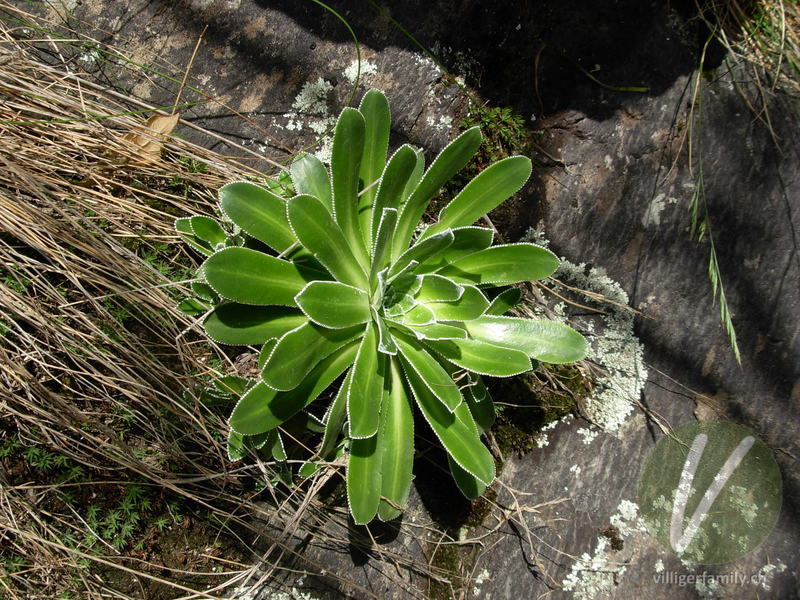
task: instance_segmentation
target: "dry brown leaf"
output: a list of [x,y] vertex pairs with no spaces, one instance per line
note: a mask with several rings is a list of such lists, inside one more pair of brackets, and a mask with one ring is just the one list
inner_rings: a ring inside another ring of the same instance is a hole
[[154,161],[159,159],[163,144],[162,139],[171,133],[177,124],[180,117],[179,114],[168,115],[154,114],[143,124],[136,129],[139,131],[131,131],[123,136],[123,141],[129,143],[142,161]]

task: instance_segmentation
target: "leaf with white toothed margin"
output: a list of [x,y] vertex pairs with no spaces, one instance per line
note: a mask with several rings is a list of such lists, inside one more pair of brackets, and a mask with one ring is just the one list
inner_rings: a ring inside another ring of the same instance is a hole
[[428,423],[448,453],[459,466],[487,485],[493,481],[495,476],[495,465],[492,455],[480,440],[477,428],[465,402],[454,413],[450,413],[447,409],[433,394],[414,371],[405,368],[406,377],[412,388],[416,402]]
[[383,392],[385,373],[385,355],[377,351],[378,335],[374,323],[370,322],[362,340],[351,372],[350,385],[347,395],[347,411],[351,438],[366,438],[375,435],[378,430],[380,419],[379,414],[381,397]]
[[219,251],[208,258],[202,267],[202,272],[208,284],[221,296],[239,303],[255,305],[277,305],[294,306],[294,296],[310,281],[327,278],[325,274],[295,264],[251,249],[236,247],[231,247]]
[[414,425],[413,412],[409,394],[403,381],[401,368],[396,359],[391,359],[389,365],[388,384],[388,393],[384,395],[384,400],[381,410],[380,440],[381,456],[381,493],[382,499],[379,506],[378,515],[381,520],[386,521],[396,517],[401,513],[395,506],[404,506],[407,501],[413,476],[414,434]]
[[452,339],[448,340],[429,340],[425,344],[451,362],[467,370],[478,374],[499,377],[509,377],[529,371],[531,367],[530,358],[523,352],[511,348],[496,346],[483,341],[471,339]]
[[297,310],[292,308],[281,306],[263,307],[230,302],[218,305],[204,321],[203,326],[208,336],[216,342],[231,345],[243,345],[262,344],[271,339],[280,337],[289,331],[298,327],[307,321],[307,317]]
[[297,194],[315,196],[328,210],[332,214],[333,210],[331,182],[325,165],[313,154],[301,153],[294,160],[290,168],[291,177]]
[[542,279],[552,274],[559,265],[559,259],[550,251],[534,244],[518,243],[491,247],[458,259],[437,272],[451,279],[457,283],[488,284],[508,284]]
[[464,326],[472,337],[500,346],[517,349],[542,362],[559,363],[575,362],[584,358],[588,350],[588,346],[584,337],[568,326],[548,320],[534,320],[514,317],[494,316],[485,315],[480,318],[465,322]]
[[302,195],[291,198],[286,204],[288,220],[297,238],[338,281],[366,290],[368,284],[367,275],[352,249],[351,243],[346,237],[344,232],[319,200],[311,196]]
[[415,244],[403,253],[391,266],[389,270],[389,278],[391,279],[401,273],[413,262],[421,263],[426,259],[441,252],[451,245],[454,239],[454,234],[449,230],[435,235]]
[[297,306],[314,322],[324,327],[331,328],[347,328],[369,321],[371,317],[369,296],[366,292],[354,287],[338,282],[315,281],[308,284],[295,298]]
[[451,229],[454,236],[452,244],[440,252],[429,257],[421,264],[415,268],[414,272],[420,274],[437,272],[456,260],[483,250],[491,246],[494,234],[491,229],[474,226]]
[[262,381],[276,390],[291,390],[300,384],[309,371],[321,360],[334,353],[353,340],[360,337],[364,331],[363,326],[341,329],[326,329],[311,323],[307,323],[283,335],[278,342],[265,364],[262,373]]
[[372,220],[379,180],[386,164],[390,126],[390,111],[387,99],[383,93],[374,89],[366,92],[361,101],[358,109],[364,118],[365,126],[363,153],[359,169],[359,177],[364,187],[360,194],[358,201],[359,225],[367,246],[371,246],[373,237],[372,226]]
[[519,303],[523,292],[518,287],[510,287],[499,294],[492,300],[490,305],[485,312],[486,315],[503,315]]
[[311,402],[320,394],[343,372],[353,363],[358,347],[358,342],[352,342],[336,353],[322,360],[312,369],[298,386],[291,390],[282,392],[273,389],[261,382],[252,387],[240,400],[235,407],[228,421],[231,428],[242,434],[253,435],[268,431],[281,425],[296,414]]
[[433,314],[437,321],[466,321],[474,319],[482,315],[488,307],[489,303],[482,292],[476,287],[469,285],[463,285],[463,292],[461,296],[458,300],[451,302],[432,302],[425,305]]
[[411,370],[416,373],[433,394],[451,413],[463,402],[463,398],[456,384],[448,373],[431,354],[407,337],[401,334],[395,337],[406,373]]
[[[408,145],[404,145],[397,150],[385,166],[377,192],[374,204],[371,229],[374,243],[377,237],[379,221],[385,209],[394,209],[399,214],[404,186],[408,183],[417,163],[417,156],[415,150]],[[391,232],[394,233],[394,225]]]

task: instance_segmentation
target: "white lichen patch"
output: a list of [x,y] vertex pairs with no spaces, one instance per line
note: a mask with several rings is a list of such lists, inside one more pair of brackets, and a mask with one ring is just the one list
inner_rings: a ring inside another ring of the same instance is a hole
[[488,570],[484,568],[476,577],[474,581],[474,585],[472,590],[473,596],[477,596],[480,591],[480,587],[483,583],[489,579],[490,574]]
[[642,226],[646,228],[650,226],[659,226],[661,222],[661,213],[665,207],[665,193],[660,193],[653,198],[649,204],[641,220]]
[[664,564],[662,559],[657,559],[654,565],[654,572],[656,573],[660,573],[664,571]]
[[770,591],[772,581],[777,574],[785,572],[787,567],[781,560],[775,560],[775,562],[764,565],[757,573],[755,579],[760,587],[766,591]]
[[448,115],[440,115],[438,119],[432,116],[428,116],[426,119],[426,123],[431,127],[439,131],[450,131],[453,126],[453,118]]
[[[616,552],[611,547],[609,539],[601,535],[597,540],[592,555],[585,551],[573,564],[569,572],[561,583],[564,590],[572,592],[574,596],[580,600],[587,600],[606,597],[617,584],[619,578],[626,570],[625,562],[615,557]],[[609,521],[617,530],[619,538],[624,541],[628,536],[646,530],[638,514],[638,507],[634,502],[627,500],[622,500],[618,506],[616,513],[610,517]]]
[[354,60],[343,72],[345,78],[352,84],[356,84],[356,77],[358,76],[361,83],[365,80],[368,80],[377,73],[377,66],[373,63],[363,59],[360,64],[360,73],[359,70],[359,60]]
[[595,440],[599,434],[599,431],[595,429],[585,428],[581,428],[577,430],[577,434],[581,437],[584,444],[587,445],[591,444]]
[[290,131],[300,131],[306,128],[310,130],[318,136],[320,147],[315,153],[318,158],[324,162],[329,163],[332,146],[332,132],[337,118],[329,113],[328,102],[328,94],[332,91],[333,87],[331,83],[320,77],[314,82],[306,82],[292,103],[292,110],[284,115],[286,121],[285,128]]
[[549,439],[547,435],[547,432],[555,428],[559,423],[566,423],[572,420],[573,418],[572,414],[567,414],[559,419],[549,422],[541,428],[534,440],[535,443],[538,448],[543,448],[549,444]]
[[631,413],[641,394],[647,375],[643,357],[643,347],[633,332],[634,314],[627,306],[630,298],[618,283],[609,278],[601,268],[586,269],[585,263],[576,265],[564,259],[555,274],[556,278],[574,287],[598,294],[610,301],[601,303],[607,314],[603,316],[603,332],[591,338],[588,358],[603,367],[605,374],[598,377],[595,383],[595,392],[586,401],[586,409],[593,422],[608,432],[616,432]]

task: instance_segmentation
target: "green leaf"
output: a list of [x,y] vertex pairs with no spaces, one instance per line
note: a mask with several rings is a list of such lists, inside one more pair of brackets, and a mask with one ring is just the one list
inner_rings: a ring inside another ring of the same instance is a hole
[[450,470],[452,476],[462,494],[470,500],[474,500],[480,497],[485,491],[487,484],[475,477],[467,471],[461,468],[448,453],[448,463]]
[[405,251],[390,267],[388,275],[390,280],[394,277],[403,272],[408,265],[415,261],[419,263],[430,257],[438,254],[443,251],[453,243],[454,237],[453,232],[448,230],[417,243],[413,246]]
[[338,440],[343,431],[343,427],[347,416],[347,393],[350,387],[351,369],[345,377],[334,399],[326,413],[324,418],[325,428],[322,440],[317,454],[321,460],[327,460],[333,453],[337,445]]
[[194,233],[191,224],[193,217],[177,218],[174,223],[176,231],[181,234],[181,237],[187,244],[200,253],[207,256],[211,255],[214,251],[211,244],[197,237]]
[[474,419],[481,432],[490,429],[494,422],[496,417],[496,412],[493,400],[480,375],[469,374],[469,383],[463,390],[464,396]]
[[533,244],[520,243],[495,246],[458,259],[437,272],[459,283],[490,284],[508,284],[541,279],[553,273],[560,263],[558,259],[551,251]]
[[359,176],[364,190],[358,200],[360,228],[368,245],[372,244],[372,211],[378,188],[378,181],[386,165],[390,126],[390,111],[388,102],[384,94],[378,90],[372,89],[364,95],[359,106],[359,111],[363,115],[365,123],[365,134],[363,154],[359,171]]
[[465,321],[477,318],[483,314],[490,304],[484,295],[477,287],[469,285],[462,285],[463,291],[461,296],[457,301],[449,302],[434,302],[424,305],[433,312],[434,316],[437,321]]
[[346,106],[339,116],[334,133],[331,166],[334,213],[336,220],[355,255],[361,260],[367,259],[366,247],[360,231],[358,213],[359,174],[365,140],[365,131],[366,125],[363,117],[358,110]]
[[[197,281],[191,282],[191,288],[196,297],[209,302],[213,302],[218,298],[213,289],[205,283]],[[197,275],[201,277],[203,275],[199,274]]]
[[188,316],[195,317],[203,315],[208,312],[211,306],[194,298],[184,298],[176,307],[177,309]]
[[423,233],[423,238],[449,228],[470,225],[489,212],[521,189],[530,176],[532,168],[530,159],[523,156],[511,156],[491,165],[470,181],[458,195],[440,212],[439,221]]
[[240,396],[245,392],[252,380],[247,378],[233,375],[227,375],[214,380],[213,384],[216,389],[225,394]]
[[232,302],[218,305],[205,321],[203,325],[208,336],[213,340],[219,343],[231,345],[241,345],[262,344],[271,338],[277,338],[307,322],[307,318],[299,311],[293,308],[272,306],[266,307],[247,305]]
[[209,257],[202,266],[202,273],[208,284],[221,296],[242,304],[265,305],[294,305],[294,297],[310,281],[328,278],[325,274],[248,248],[233,247],[223,249]]
[[397,238],[398,242],[395,246],[395,255],[399,255],[401,249],[407,247],[411,240],[414,231],[430,201],[439,191],[442,186],[464,167],[477,150],[481,142],[482,138],[479,127],[473,127],[463,133],[446,147],[442,151],[435,159],[403,207],[397,229]]
[[378,222],[383,210],[390,208],[399,211],[403,198],[403,192],[417,164],[417,153],[410,145],[402,145],[394,154],[386,165],[375,197],[371,229],[374,242],[376,237]]
[[417,304],[410,309],[397,317],[397,321],[405,325],[428,325],[434,323],[436,320],[435,314],[427,305]]
[[415,269],[416,274],[433,273],[458,259],[475,253],[490,247],[493,241],[493,231],[487,228],[479,227],[464,227],[453,229],[454,239],[451,245],[439,253],[429,257]]
[[465,402],[457,412],[452,413],[441,403],[413,370],[405,368],[406,377],[410,384],[421,412],[448,453],[458,465],[487,485],[491,483],[495,476],[495,467],[493,458],[478,436],[477,428]]
[[402,208],[417,188],[425,172],[425,167],[424,154],[421,149],[412,147],[415,154],[415,164],[402,193],[399,208]]
[[[408,393],[404,384],[400,367],[396,360],[390,360],[388,394],[384,395],[384,400],[381,410],[380,441],[381,463],[381,496],[395,505],[404,506],[407,501],[413,476],[414,436],[413,412]],[[378,510],[378,515],[381,520],[388,521],[398,516],[401,512],[385,500],[381,500]]]
[[391,253],[393,238],[398,214],[396,209],[384,207],[371,253],[372,257],[372,265],[370,275],[370,283],[373,288],[377,280],[377,274],[385,268]]
[[227,217],[249,235],[266,244],[277,252],[282,253],[298,241],[290,228],[286,213],[286,205],[284,199],[264,188],[251,182],[239,181],[228,184],[219,189],[219,205]]
[[341,282],[363,289],[367,288],[367,276],[361,264],[353,253],[344,233],[321,202],[314,197],[300,195],[287,201],[287,214],[293,230],[304,247],[314,254],[315,258],[321,263]]
[[377,318],[376,321],[378,328],[379,339],[378,344],[378,348],[379,352],[390,355],[395,355],[397,352],[397,348],[388,326],[383,318]]
[[254,435],[271,430],[281,425],[296,414],[311,402],[320,394],[346,369],[353,363],[358,346],[358,342],[352,342],[335,353],[322,360],[309,372],[300,385],[289,391],[281,392],[271,388],[263,382],[257,383],[242,397],[235,407],[229,419],[230,427],[241,434]]
[[351,373],[350,386],[347,396],[347,409],[350,427],[350,438],[365,438],[373,436],[377,433],[380,420],[380,403],[383,393],[385,370],[385,355],[377,351],[378,335],[374,324],[370,323],[363,338]]
[[444,277],[436,274],[428,274],[421,276],[422,283],[418,292],[416,293],[415,298],[418,302],[424,303],[437,302],[455,302],[459,300],[465,291],[463,287]]
[[325,329],[309,322],[283,335],[278,342],[265,364],[262,373],[262,378],[265,383],[276,390],[291,390],[303,382],[308,372],[320,361],[338,350],[356,338],[361,336],[364,330],[363,326],[344,329]]
[[222,244],[226,241],[228,237],[226,233],[215,219],[205,216],[192,216],[190,222],[191,228],[195,236],[209,243],[213,247],[218,244]]
[[331,328],[347,328],[369,321],[371,317],[369,294],[359,289],[339,282],[316,281],[310,283],[296,296],[295,301],[302,311],[314,322],[324,327]]
[[248,453],[244,443],[244,436],[231,429],[228,434],[227,443],[227,455],[229,460],[234,461],[240,460]]
[[382,456],[379,450],[379,436],[374,434],[371,438],[352,439],[347,467],[346,480],[347,496],[351,514],[355,523],[363,525],[373,520],[377,513],[381,496],[381,460]]
[[538,360],[551,363],[564,363],[577,361],[584,358],[588,349],[586,341],[578,332],[568,326],[548,320],[531,320],[522,318],[484,315],[480,318],[465,322],[464,326],[472,337],[493,344],[517,349]]
[[258,360],[258,365],[259,369],[263,370],[264,365],[274,349],[278,342],[278,339],[270,339],[263,345],[259,353]]
[[502,292],[493,299],[485,314],[490,315],[503,315],[521,301],[522,292],[519,288],[511,287]]
[[442,367],[436,359],[414,341],[403,335],[396,335],[395,340],[400,351],[403,366],[407,374],[412,371],[419,376],[422,382],[441,403],[446,407],[448,411],[453,412],[463,401],[460,391],[448,372]]
[[331,183],[326,167],[319,158],[311,154],[300,153],[290,167],[291,177],[297,194],[313,196],[322,202],[332,215],[333,207]]
[[529,371],[531,367],[530,359],[525,353],[515,349],[497,346],[479,340],[467,339],[449,339],[451,340],[429,341],[425,343],[448,360],[458,366],[478,374],[499,377],[508,377]]
[[427,325],[413,325],[405,324],[415,335],[418,339],[425,340],[440,340],[465,339],[467,336],[466,330],[460,327],[439,323],[435,323]]

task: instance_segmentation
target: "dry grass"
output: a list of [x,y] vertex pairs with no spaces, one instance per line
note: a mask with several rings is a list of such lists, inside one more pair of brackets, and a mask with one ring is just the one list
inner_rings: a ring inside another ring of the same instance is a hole
[[[207,151],[179,137],[152,137],[164,149],[148,160],[130,138],[146,136],[141,127],[153,107],[97,84],[75,69],[69,40],[73,33],[33,35],[13,21],[24,19],[43,28],[53,27],[0,2],[0,308],[0,596],[7,598],[216,598],[259,578],[273,578],[297,556],[295,531],[317,528],[322,516],[346,524],[346,510],[321,513],[319,502],[306,492],[339,475],[337,469],[327,469],[307,485],[291,489],[272,486],[273,468],[256,457],[232,465],[225,453],[227,407],[210,406],[198,400],[198,391],[214,377],[234,371],[232,351],[211,346],[196,323],[174,308],[186,292],[197,260],[179,243],[172,226],[175,216],[210,213],[217,187],[230,179],[258,175],[242,163]],[[131,536],[92,535],[87,506],[95,503],[104,511],[113,511],[133,485],[144,490],[148,499]],[[162,538],[171,538],[180,556],[172,562]],[[157,520],[179,509],[186,514],[165,526]]]

